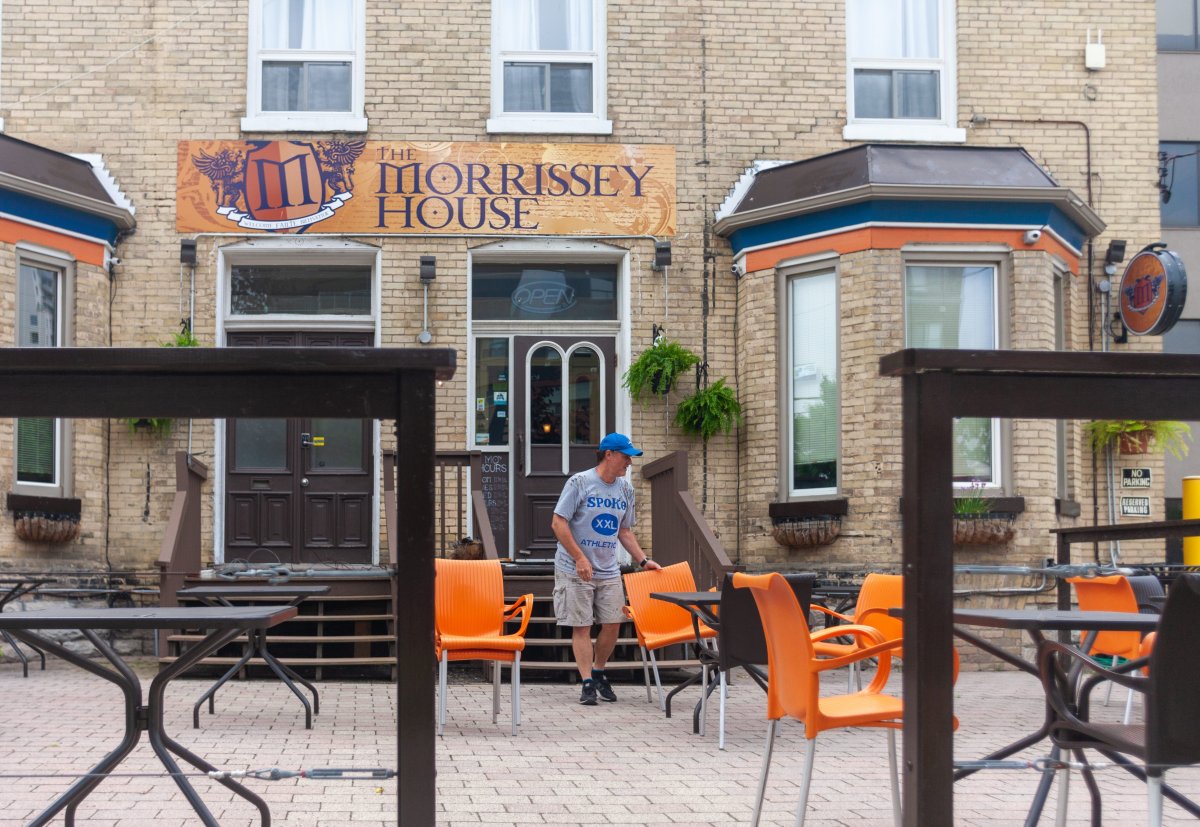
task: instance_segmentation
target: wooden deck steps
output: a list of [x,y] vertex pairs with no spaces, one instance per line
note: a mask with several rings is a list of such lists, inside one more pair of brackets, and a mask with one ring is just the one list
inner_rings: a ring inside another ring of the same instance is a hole
[[[298,616],[270,630],[268,641],[272,654],[311,679],[354,677],[393,679],[396,661],[392,608],[391,581],[389,577],[304,576],[291,579],[292,584],[330,585],[331,592],[302,602]],[[569,629],[556,626],[553,607],[553,574],[544,570],[531,572],[528,567],[506,566],[505,591],[510,602],[525,592],[534,594],[534,609],[527,633],[521,671],[526,678],[577,681]],[[642,662],[633,625],[627,621],[620,630],[617,647],[607,667],[640,681]],[[172,663],[181,651],[204,637],[199,630],[180,630],[166,637],[160,646],[160,664]],[[215,672],[237,663],[248,642],[242,636],[201,663]],[[696,667],[682,647],[657,653],[660,670]],[[267,581],[247,578],[238,582],[243,585],[264,585]],[[266,667],[257,660],[249,662],[257,676]],[[213,581],[190,579],[184,585],[212,585]],[[288,600],[264,600],[247,601],[260,605]]]

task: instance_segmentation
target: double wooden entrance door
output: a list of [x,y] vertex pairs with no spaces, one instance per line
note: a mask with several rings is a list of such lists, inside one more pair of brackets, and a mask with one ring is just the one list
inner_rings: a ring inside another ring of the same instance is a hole
[[[224,530],[225,560],[248,559],[261,564],[277,559],[284,564],[372,563],[373,489],[374,460],[371,420],[324,418],[289,419],[231,419],[227,421]],[[289,346],[370,347],[374,341],[371,333],[241,332],[228,334],[229,346]]]

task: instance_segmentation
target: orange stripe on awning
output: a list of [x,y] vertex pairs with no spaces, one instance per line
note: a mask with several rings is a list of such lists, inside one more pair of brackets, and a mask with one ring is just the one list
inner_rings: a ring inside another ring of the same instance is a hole
[[78,261],[100,267],[104,265],[105,247],[103,243],[83,239],[0,217],[0,241],[11,243],[28,242],[62,251],[71,255]]
[[1074,251],[1048,233],[1043,233],[1041,239],[1033,245],[1026,245],[1023,240],[1024,230],[918,227],[866,227],[778,245],[747,253],[745,257],[746,273],[771,268],[785,260],[814,254],[832,252],[842,255],[873,249],[899,249],[906,245],[916,243],[1006,244],[1015,250],[1039,250],[1060,257],[1074,275],[1079,275],[1079,257]]

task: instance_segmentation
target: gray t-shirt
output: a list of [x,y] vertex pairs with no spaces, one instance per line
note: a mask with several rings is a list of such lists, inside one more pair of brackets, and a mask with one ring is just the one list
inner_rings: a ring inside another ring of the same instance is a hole
[[[624,477],[619,477],[610,486],[601,479],[596,470],[592,468],[574,475],[567,481],[553,512],[568,521],[572,535],[593,567],[595,580],[618,578],[621,572],[618,557],[618,531],[623,528],[631,528],[635,521],[634,508],[634,488]],[[559,542],[555,559],[555,568],[573,575],[576,571],[574,559]]]

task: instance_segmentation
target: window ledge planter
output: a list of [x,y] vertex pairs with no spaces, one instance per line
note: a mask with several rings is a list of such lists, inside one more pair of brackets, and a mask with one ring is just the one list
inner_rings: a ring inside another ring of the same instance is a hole
[[772,533],[774,538],[779,544],[792,549],[815,547],[831,543],[839,536],[842,519],[840,515],[827,514],[806,517],[773,519]]
[[954,534],[954,544],[959,545],[995,545],[1008,543],[1014,537],[1014,523],[1016,515],[1013,513],[987,512],[978,514],[965,514],[955,515],[953,520]]
[[13,514],[14,531],[19,539],[30,542],[57,543],[70,542],[78,537],[80,530],[81,500],[77,499],[65,499],[29,496],[9,493],[6,506]]

